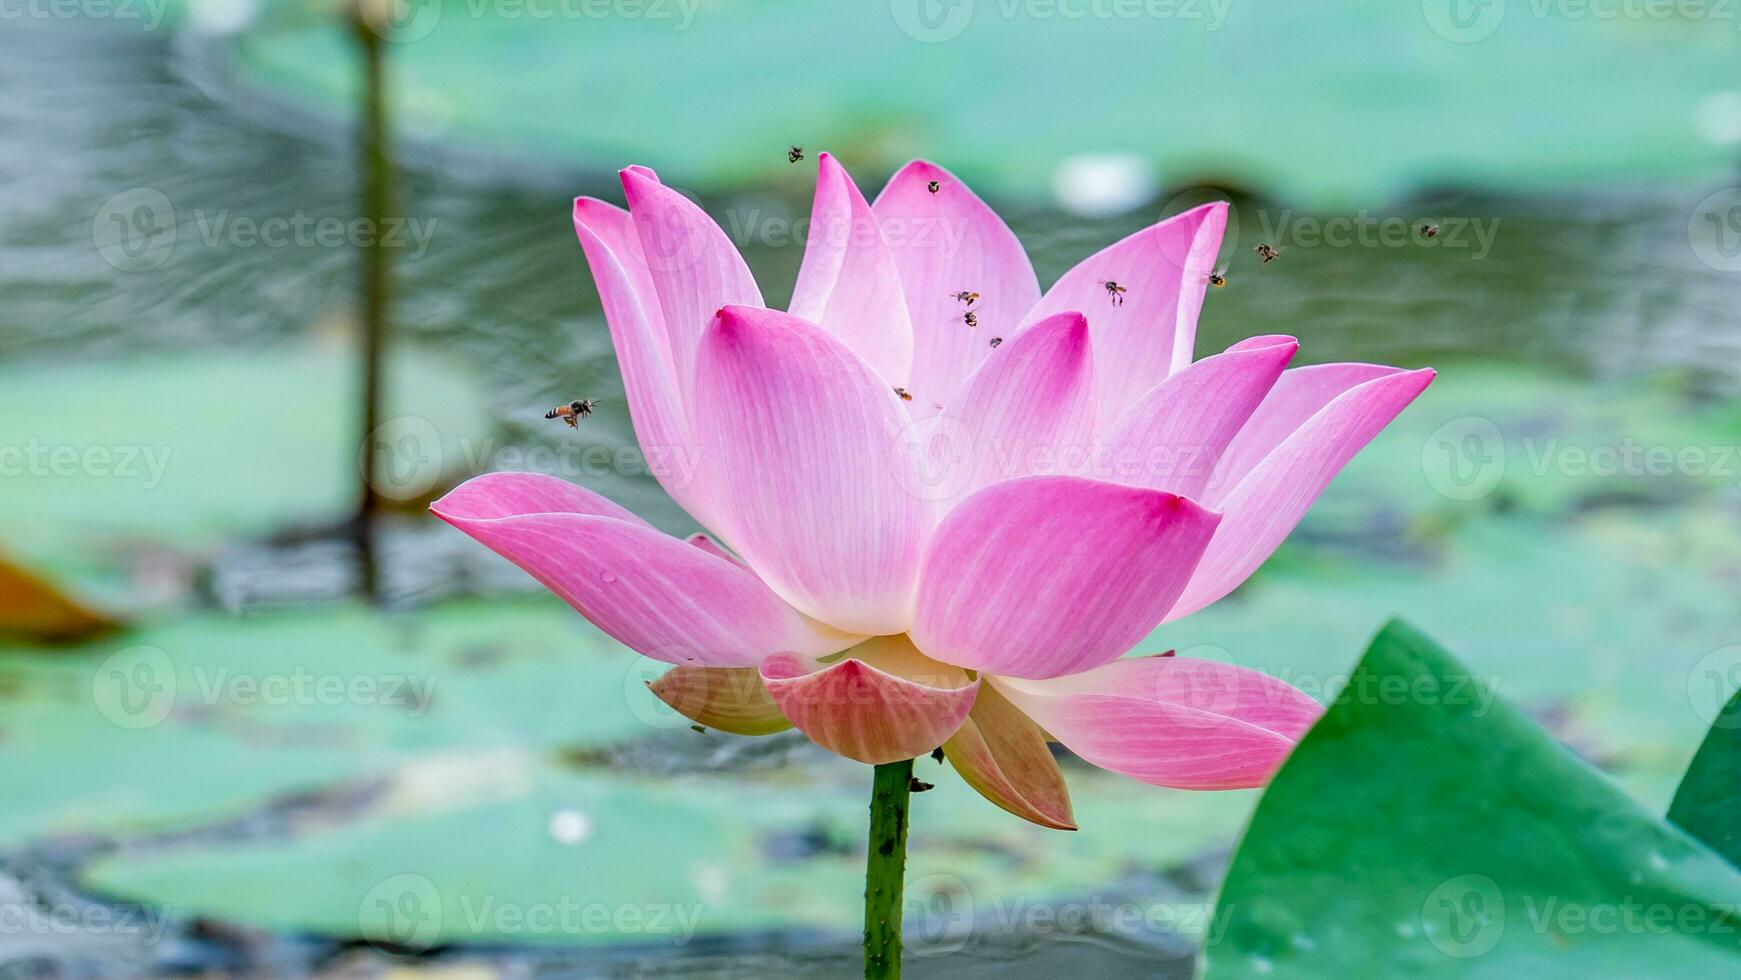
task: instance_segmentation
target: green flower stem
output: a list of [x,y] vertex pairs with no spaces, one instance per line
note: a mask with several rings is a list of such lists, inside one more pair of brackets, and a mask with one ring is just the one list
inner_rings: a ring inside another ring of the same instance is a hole
[[907,833],[913,760],[904,761],[877,765],[874,770],[865,894],[864,973],[867,980],[901,977],[901,920]]

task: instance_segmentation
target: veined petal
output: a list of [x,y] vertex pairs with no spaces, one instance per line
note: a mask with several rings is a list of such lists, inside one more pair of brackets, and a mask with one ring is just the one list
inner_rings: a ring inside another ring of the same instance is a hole
[[704,330],[719,307],[730,304],[762,306],[762,296],[740,254],[717,224],[698,206],[662,183],[645,168],[629,167],[620,174],[650,274],[660,304],[672,354],[673,376],[686,404],[693,405],[689,398],[698,342]]
[[705,493],[696,478],[693,441],[675,378],[670,349],[657,296],[628,212],[584,196],[574,201],[573,221],[597,288],[622,376],[632,424],[648,467],[669,495],[700,521],[706,524]]
[[945,411],[930,422],[931,434],[924,446],[924,470],[938,488],[936,500],[958,500],[989,484],[1038,473],[1072,472],[1080,468],[1093,449],[1096,406],[1093,369],[1086,322],[1080,314],[1065,312],[1042,322],[996,350],[954,395]]
[[1198,791],[1262,786],[1322,711],[1318,704],[1288,684],[1257,671],[1211,661],[1164,657],[1119,660],[1080,674],[1038,682],[995,678],[993,685],[1046,732],[1089,763],[1156,785]]
[[1042,730],[1004,697],[992,683],[981,688],[967,720],[942,746],[946,757],[964,780],[990,802],[1017,816],[1050,829],[1076,830],[1067,785]]
[[677,666],[648,684],[652,692],[676,711],[700,725],[733,734],[752,736],[772,734],[793,727],[765,690],[757,667],[705,667]]
[[[1226,515],[1196,573],[1168,617],[1174,620],[1215,602],[1236,588],[1272,554],[1346,463],[1427,387],[1435,374],[1430,368],[1411,372],[1389,368],[1387,373],[1347,389],[1310,417],[1263,457],[1218,504]],[[1267,441],[1268,429],[1259,434]]]
[[[1109,424],[1144,393],[1191,361],[1197,322],[1226,223],[1227,204],[1217,201],[1162,221],[1095,253],[1064,274],[1023,319],[1029,325],[1055,313],[1073,310],[1087,314],[1094,345],[1102,424]],[[1123,292],[1112,292],[1107,282],[1123,287]]]
[[839,162],[825,151],[818,158],[819,169],[805,252],[789,309],[792,314],[820,325],[861,356],[892,386],[906,386],[913,356],[912,328],[896,264],[869,204]]
[[912,640],[930,657],[972,669],[1018,677],[1043,678],[1078,672],[1116,659],[1150,632],[1179,597],[1221,517],[1178,495],[1068,476],[1036,476],[995,484],[968,498],[945,517],[933,537],[921,573]]
[[904,632],[910,620],[918,562],[933,520],[931,504],[914,493],[916,468],[900,442],[908,418],[891,387],[836,338],[812,324],[778,311],[729,307],[720,312],[702,342],[695,389],[698,400],[694,421],[708,479],[724,523],[724,537],[773,590],[804,612],[848,632],[869,635]]
[[537,474],[493,473],[470,480],[431,506],[433,513],[522,568],[609,635],[646,656],[669,663],[751,667],[775,651],[796,651],[816,656],[841,650],[858,640],[807,619],[789,607],[748,570],[658,531],[599,495]]
[[[911,161],[893,176],[872,206],[899,273],[913,329],[913,366],[907,387],[913,395],[913,415],[921,417],[939,412],[980,361],[991,353],[991,337],[1011,338],[1040,295],[1037,279],[1023,247],[1000,217],[947,170],[925,161]],[[962,291],[980,294],[971,306],[956,297]],[[978,326],[968,327],[964,316],[971,311]],[[934,194],[928,188],[932,181],[939,186]]]
[[1273,337],[1267,346],[1250,346],[1250,341],[1194,363],[1163,380],[1127,410],[1113,426],[1097,459],[1108,468],[1091,474],[1107,479],[1168,491],[1200,499],[1209,484],[1220,457],[1277,380],[1299,345],[1292,337]]
[[904,636],[875,637],[850,651],[843,660],[820,668],[792,654],[775,655],[761,665],[761,678],[769,694],[792,723],[820,745],[843,756],[873,765],[913,758],[933,750],[954,734],[970,711],[981,682],[961,670],[923,657]]

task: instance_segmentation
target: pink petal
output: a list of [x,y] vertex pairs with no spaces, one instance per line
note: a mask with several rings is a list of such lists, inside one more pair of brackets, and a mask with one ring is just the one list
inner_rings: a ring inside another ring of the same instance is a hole
[[945,755],[964,781],[992,803],[1014,815],[1051,829],[1076,830],[1067,785],[1042,730],[1001,695],[994,684],[982,686],[966,722],[942,745]]
[[708,535],[701,533],[695,533],[685,539],[688,543],[724,560],[740,565],[744,564],[737,557],[731,554],[722,546]]
[[896,265],[870,206],[837,159],[825,152],[819,155],[819,170],[805,253],[789,308],[793,314],[821,325],[861,356],[892,386],[907,385],[913,354],[912,328]]
[[1002,346],[974,372],[941,415],[932,420],[925,450],[925,475],[938,489],[934,499],[957,500],[989,484],[1038,473],[1077,471],[1092,452],[1096,411],[1093,369],[1086,322],[1080,314],[1066,313],[1045,320]]
[[891,387],[836,338],[807,322],[778,311],[732,307],[721,310],[702,342],[696,380],[698,442],[722,517],[725,539],[772,588],[794,606],[845,631],[869,635],[904,632],[910,619],[919,556],[932,524],[931,505],[911,490],[917,484],[915,463],[900,447],[907,416]]
[[677,666],[648,684],[652,692],[680,714],[703,726],[732,734],[755,736],[771,734],[791,728],[792,724],[781,712],[764,687],[757,668],[740,668]]
[[776,596],[749,571],[658,531],[606,499],[577,487],[558,488],[562,481],[534,474],[494,473],[470,480],[431,506],[433,513],[521,567],[613,638],[645,655],[668,663],[751,667],[773,652],[787,650],[819,655],[841,650],[856,641],[802,617]]
[[722,230],[700,207],[661,183],[645,168],[629,167],[620,174],[666,326],[674,366],[673,377],[687,404],[699,338],[716,311],[727,303],[761,307],[762,297],[744,260]]
[[[1109,423],[1147,391],[1191,361],[1198,316],[1226,224],[1226,203],[1217,201],[1167,219],[1122,240],[1089,257],[1064,274],[1024,318],[1026,324],[1068,309],[1087,314],[1094,344],[1103,423]],[[1104,283],[1123,285],[1125,292],[1113,296]]]
[[[1038,282],[1020,242],[996,214],[947,170],[924,161],[912,161],[894,175],[872,206],[898,269],[913,328],[913,366],[909,383],[915,416],[927,416],[940,410],[979,363],[991,353],[991,337],[1011,338],[1039,296]],[[981,294],[972,307],[979,326],[967,327],[963,316],[970,308],[954,296],[963,291]],[[932,180],[940,185],[936,195],[927,190]]]
[[693,442],[677,385],[659,303],[629,213],[595,199],[577,198],[574,203],[573,222],[597,287],[622,375],[632,425],[648,466],[666,492],[697,519],[705,522],[705,494],[695,478]]
[[1225,498],[1251,470],[1310,418],[1340,395],[1361,384],[1395,374],[1399,369],[1382,365],[1358,363],[1330,363],[1285,370],[1224,453],[1206,493],[1205,500],[1211,503]]
[[993,680],[998,690],[1059,742],[1088,762],[1151,784],[1182,789],[1211,790],[1255,787],[1264,784],[1323,710],[1318,704],[1286,683],[1257,671],[1216,662],[1166,657],[1124,659],[1080,674],[1043,681]]
[[968,668],[1020,677],[1042,678],[1077,672],[1114,660],[1149,633],[1177,599],[1221,517],[1173,494],[1073,477],[1036,475],[990,486],[964,501],[941,522],[932,540],[920,578],[918,608],[912,631],[913,641],[931,657]]
[[[1388,373],[1348,388],[1315,413],[1258,462],[1217,504],[1226,516],[1190,584],[1167,618],[1177,619],[1217,601],[1238,586],[1270,556],[1345,464],[1426,388],[1435,375],[1431,369],[1412,371],[1386,369]],[[1270,417],[1258,437],[1267,442],[1277,418]],[[1224,465],[1233,461],[1231,449]]]
[[792,723],[818,744],[845,757],[873,765],[918,757],[942,745],[961,725],[973,705],[980,683],[961,670],[926,659],[903,636],[877,637],[850,651],[845,659],[820,669],[791,654],[776,655],[763,663],[760,674],[768,693]]
[[1108,468],[1093,474],[1102,478],[1201,498],[1224,451],[1273,386],[1299,345],[1293,338],[1279,337],[1267,346],[1238,346],[1190,365],[1154,387],[1116,421],[1097,460]]

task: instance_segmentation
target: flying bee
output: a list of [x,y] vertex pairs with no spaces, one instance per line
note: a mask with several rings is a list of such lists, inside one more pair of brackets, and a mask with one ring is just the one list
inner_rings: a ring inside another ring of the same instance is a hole
[[933,180],[928,182],[927,189],[931,194],[937,194],[940,189],[940,181]]
[[970,310],[964,313],[963,317],[963,321],[968,327],[972,328],[977,327],[978,323],[977,316],[974,311]]
[[928,791],[934,788],[935,784],[917,778],[909,775],[909,788],[912,793],[920,793]]
[[804,159],[804,152],[802,146],[791,145],[787,153],[787,158],[789,163],[797,163]]
[[1225,287],[1227,280],[1225,273],[1226,269],[1225,263],[1212,272],[1206,275],[1208,283],[1218,288]]
[[966,290],[951,294],[951,298],[970,306],[977,302],[981,296],[978,292],[968,291],[964,291]]
[[911,401],[914,397],[903,387],[894,387],[894,392],[902,401]]
[[1260,258],[1265,266],[1278,257],[1281,250],[1267,243],[1259,243],[1254,249],[1254,251]]
[[578,428],[580,419],[588,417],[596,408],[599,402],[595,399],[581,399],[554,408],[545,414],[544,419],[563,419],[572,428]]
[[992,337],[989,342],[990,347],[994,349],[1000,346],[1003,341],[1003,337]]
[[1108,280],[1098,283],[1109,295],[1113,306],[1122,306],[1127,287],[1115,281]]
[[1440,231],[1440,227],[1436,224],[1427,223],[1420,226],[1419,233],[1424,237],[1429,239],[1437,237]]

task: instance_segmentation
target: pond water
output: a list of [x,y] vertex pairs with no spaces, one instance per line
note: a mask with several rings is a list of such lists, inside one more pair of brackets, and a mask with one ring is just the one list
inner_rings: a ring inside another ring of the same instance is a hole
[[[354,211],[353,158],[343,123],[300,115],[229,90],[209,51],[95,25],[7,23],[0,37],[0,359],[24,373],[75,363],[112,378],[112,402],[89,405],[124,429],[133,404],[127,364],[171,353],[273,352],[344,335],[356,261],[350,248],[310,243],[274,247],[253,241],[244,229],[348,219]],[[1564,398],[1648,385],[1667,390],[1664,425],[1741,389],[1741,287],[1704,202],[1716,187],[1620,187],[1517,198],[1490,190],[1440,188],[1342,213],[1299,212],[1248,187],[1238,199],[1228,288],[1211,291],[1198,339],[1204,353],[1260,332],[1299,335],[1303,361],[1365,360],[1500,372],[1516,366],[1529,381],[1505,396],[1551,433],[1566,425]],[[610,345],[569,218],[568,199],[581,192],[618,200],[614,177],[409,146],[401,179],[402,213],[428,236],[396,254],[395,342],[445,352],[481,390],[498,449],[566,451],[575,436],[540,417],[549,405],[584,396],[604,401],[585,438],[610,449],[633,446]],[[298,608],[341,596],[349,580],[342,548],[262,544],[254,534],[196,556],[207,585],[156,602],[155,621],[210,614],[205,606]],[[914,964],[914,976],[1091,966],[1109,976],[1187,974],[1193,944],[1176,936],[1039,938],[1019,933]],[[702,201],[742,246],[771,303],[783,303],[803,254],[791,226],[809,213],[809,163],[781,182],[713,195]],[[762,971],[779,965],[852,975],[855,955],[835,916],[822,930],[761,931],[684,951],[680,975]],[[1084,220],[1047,205],[996,202],[1031,251],[1042,282],[1153,218],[1153,208],[1120,219]],[[375,971],[380,957],[332,943],[232,936],[210,923],[184,929],[175,948],[195,966],[285,961]],[[1178,866],[1151,856],[1103,859],[1128,874],[1103,886],[1112,894],[1207,896],[1247,800],[1215,814],[1225,822],[1196,849],[1195,879],[1178,884]],[[610,955],[486,948],[457,953],[458,963],[551,976],[680,969],[664,950]],[[54,850],[67,829],[50,820],[10,848],[10,869],[37,890],[62,887],[91,854]],[[646,477],[606,468],[583,481],[678,532],[688,521]],[[1337,523],[1311,524],[1294,560],[1353,554],[1357,565],[1384,573],[1396,556],[1370,530],[1336,542]],[[407,576],[432,555],[457,568],[472,560],[439,529],[407,518],[397,558]],[[158,230],[174,226],[174,244],[152,261],[101,247],[106,229],[138,220],[142,202]],[[525,590],[521,580],[496,570],[406,585],[410,599]],[[688,785],[668,765],[632,753],[608,766],[585,760],[570,767],[638,784]],[[1681,751],[1613,739],[1599,747],[1643,758],[1638,785],[1649,786]],[[797,768],[823,768],[822,790],[853,812],[856,774],[799,751]],[[1642,508],[1654,521],[1734,503],[1729,489]],[[1526,527],[1526,536],[1590,531],[1582,502]],[[198,862],[160,879],[113,873],[150,896],[202,871]],[[1619,672],[1592,671],[1590,703],[1607,706],[1623,686]],[[1682,643],[1695,657],[1733,624],[1726,619]],[[791,771],[733,756],[695,768]],[[218,413],[299,413],[292,404],[218,406]],[[348,400],[344,386],[305,390],[307,402]],[[1277,261],[1261,266],[1251,249],[1265,240],[1283,246]],[[1174,188],[1165,197],[1198,204],[1211,188]],[[1024,880],[1039,894],[1055,886],[1050,866]],[[188,417],[185,438],[198,440],[209,419]],[[862,187],[878,187],[882,174],[856,173]],[[1606,486],[1581,490],[1580,502],[1601,499]],[[985,807],[976,818],[988,826],[1003,816]],[[1440,226],[1432,240],[1414,232],[1422,223]],[[303,926],[317,911],[276,921]],[[1444,559],[1418,561],[1448,575]],[[196,767],[209,749],[189,745]]]

